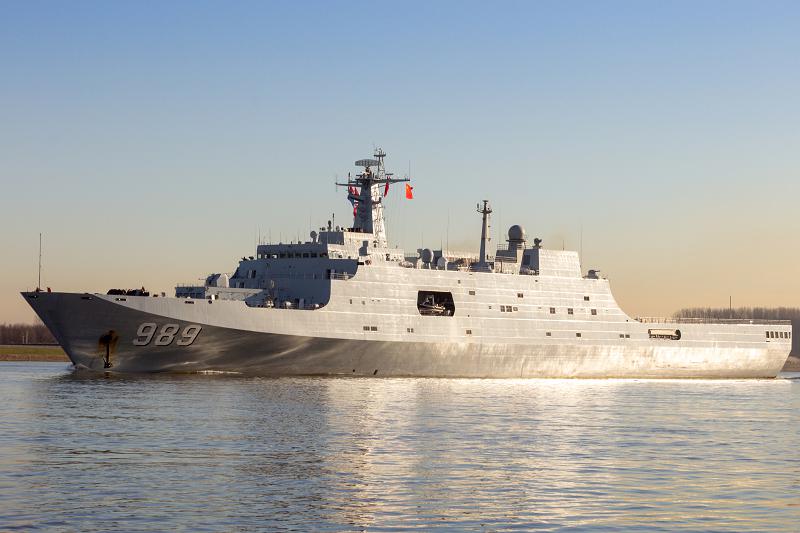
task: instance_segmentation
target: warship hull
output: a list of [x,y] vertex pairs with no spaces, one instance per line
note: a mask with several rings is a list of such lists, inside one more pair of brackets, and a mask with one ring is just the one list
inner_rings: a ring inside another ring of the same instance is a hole
[[[319,375],[517,378],[774,378],[788,359],[788,343],[762,342],[764,326],[753,325],[748,340],[732,342],[708,341],[720,338],[720,329],[703,324],[683,325],[684,340],[674,341],[668,339],[578,340],[517,338],[503,340],[475,337],[471,338],[416,340],[403,335],[334,334],[344,317],[334,312],[249,308],[241,302],[190,302],[179,299],[129,296],[121,299],[99,294],[24,292],[24,296],[64,349],[77,369],[100,371],[144,373],[157,372],[226,372],[268,376]],[[437,317],[415,317],[417,321],[442,320]],[[748,327],[737,325],[737,333]],[[648,326],[636,323],[633,328]]]

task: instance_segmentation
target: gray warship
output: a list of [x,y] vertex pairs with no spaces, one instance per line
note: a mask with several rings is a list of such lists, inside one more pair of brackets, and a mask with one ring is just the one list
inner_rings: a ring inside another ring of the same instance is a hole
[[36,291],[21,293],[66,352],[76,368],[108,372],[226,372],[269,376],[298,375],[459,377],[492,378],[774,378],[789,356],[792,332],[789,321],[632,318],[623,311],[612,296],[608,280],[592,269],[583,274],[577,252],[545,248],[539,238],[529,243],[524,228],[511,225],[505,246],[490,251],[488,233],[491,208],[486,199],[477,205],[482,222],[479,254],[423,249],[409,255],[387,243],[383,199],[390,184],[409,181],[385,171],[385,153],[378,148],[372,158],[355,161],[358,172],[341,183],[353,208],[352,227],[337,227],[330,222],[303,242],[258,244],[255,255],[241,258],[234,272],[210,274],[202,285],[176,287],[174,296],[111,289],[107,294]]

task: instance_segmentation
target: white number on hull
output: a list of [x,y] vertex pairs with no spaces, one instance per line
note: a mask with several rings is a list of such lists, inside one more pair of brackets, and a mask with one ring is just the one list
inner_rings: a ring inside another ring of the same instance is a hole
[[157,328],[157,325],[154,323],[144,323],[139,326],[137,333],[137,338],[133,342],[134,345],[140,346],[144,346],[150,343]]
[[198,325],[189,325],[183,330],[182,334],[182,338],[178,340],[177,345],[184,346],[188,346],[192,344],[197,337],[200,332],[202,328]]
[[180,327],[178,324],[166,324],[161,330],[159,335],[156,337],[154,345],[159,346],[167,346],[171,344],[177,332],[179,331]]
[[[133,340],[133,344],[137,346],[146,346],[155,338],[154,346],[168,346],[173,342],[180,328],[179,324],[165,324],[161,329],[157,336],[155,334],[158,328],[158,324],[147,322],[140,325],[137,331],[137,337]],[[182,331],[179,339],[176,344],[180,346],[188,346],[192,344],[202,330],[201,326],[197,325],[188,325]]]

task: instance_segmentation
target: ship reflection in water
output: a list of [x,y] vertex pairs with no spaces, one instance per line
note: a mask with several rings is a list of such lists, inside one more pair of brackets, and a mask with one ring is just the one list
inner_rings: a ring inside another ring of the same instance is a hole
[[0,378],[0,523],[4,528],[133,529],[208,529],[391,530],[403,528],[471,530],[597,528],[685,530],[793,530],[800,521],[800,461],[800,379],[737,381],[349,379],[313,378],[276,379],[211,376],[90,377],[64,373],[63,365],[5,363]]

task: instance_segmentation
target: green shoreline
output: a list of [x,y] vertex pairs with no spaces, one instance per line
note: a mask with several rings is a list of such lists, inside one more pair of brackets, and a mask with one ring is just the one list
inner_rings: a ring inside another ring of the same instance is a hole
[[[0,362],[5,361],[27,361],[50,362],[69,362],[69,359],[63,351],[60,346],[52,345],[0,345]],[[785,365],[782,371],[796,372],[800,372],[800,357],[790,356]]]

